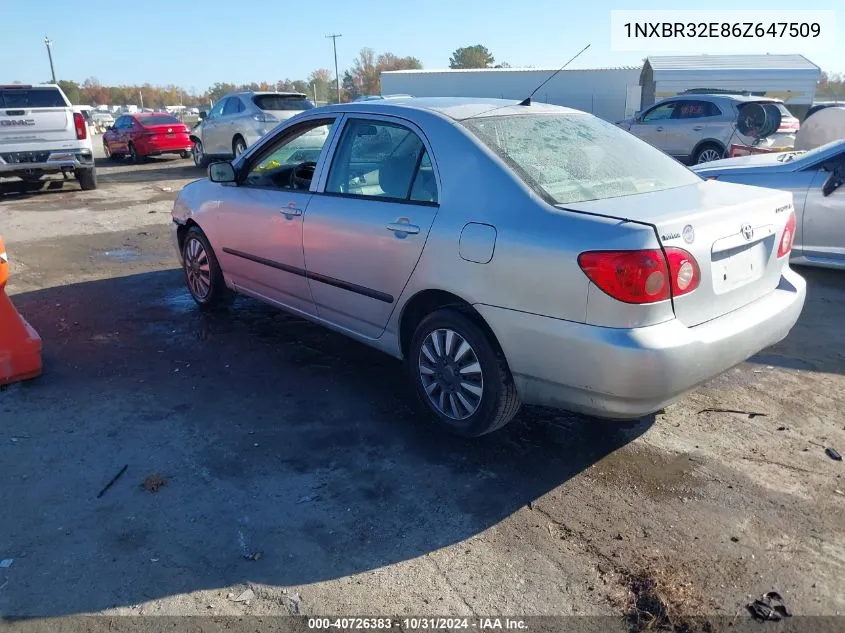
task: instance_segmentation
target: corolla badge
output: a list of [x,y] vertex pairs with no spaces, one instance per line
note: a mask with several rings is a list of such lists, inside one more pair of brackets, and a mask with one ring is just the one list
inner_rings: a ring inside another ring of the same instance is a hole
[[686,225],[683,230],[682,235],[684,241],[688,244],[694,243],[695,235],[692,225]]

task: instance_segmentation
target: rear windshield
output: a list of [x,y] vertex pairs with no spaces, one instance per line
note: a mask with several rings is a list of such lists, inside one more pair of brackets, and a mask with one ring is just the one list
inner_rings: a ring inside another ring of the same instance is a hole
[[253,102],[261,109],[267,111],[281,111],[285,110],[292,111],[301,111],[314,108],[316,106],[310,100],[303,96],[299,95],[257,95],[253,97]]
[[67,104],[63,98],[59,90],[55,88],[30,88],[26,89],[8,88],[0,88],[0,107],[7,108],[29,108],[52,107],[67,107]]
[[552,203],[561,205],[665,190],[701,182],[701,178],[672,158],[616,126],[590,115],[582,114],[541,115],[537,114],[468,119],[461,122],[486,145],[497,154],[532,188]]
[[157,125],[178,124],[183,123],[175,117],[168,115],[153,115],[149,116],[138,117],[138,119],[142,125]]

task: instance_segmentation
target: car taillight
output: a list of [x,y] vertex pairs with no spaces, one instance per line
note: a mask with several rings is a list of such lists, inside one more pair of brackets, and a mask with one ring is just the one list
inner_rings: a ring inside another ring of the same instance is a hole
[[663,251],[655,249],[628,251],[592,251],[581,253],[578,258],[579,265],[592,282],[608,295],[622,302],[636,304],[653,303],[692,292],[700,283],[700,268],[691,254],[681,248],[667,248],[665,257]]
[[83,140],[87,138],[87,126],[84,118],[82,114],[74,112],[73,117],[76,136],[77,140]]
[[778,248],[777,257],[781,258],[787,255],[791,252],[796,226],[796,217],[794,212],[791,212],[781,237]]
[[796,119],[789,119],[785,120],[782,120],[776,132],[793,132],[799,130],[800,126],[800,122]]

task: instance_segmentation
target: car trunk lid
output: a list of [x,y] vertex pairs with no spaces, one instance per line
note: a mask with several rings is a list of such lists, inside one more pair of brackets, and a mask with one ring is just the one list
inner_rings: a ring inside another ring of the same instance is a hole
[[773,291],[778,285],[787,257],[777,258],[778,244],[792,209],[792,196],[788,192],[710,181],[657,192],[565,205],[568,209],[645,224],[653,228],[661,246],[682,248],[690,253],[698,262],[701,272],[700,284],[694,291],[672,299],[675,316],[687,326],[695,326],[742,307]]
[[189,130],[185,124],[176,120],[172,121],[158,122],[154,116],[149,118],[141,118],[140,121],[145,132],[149,134],[166,136],[168,135],[187,134]]

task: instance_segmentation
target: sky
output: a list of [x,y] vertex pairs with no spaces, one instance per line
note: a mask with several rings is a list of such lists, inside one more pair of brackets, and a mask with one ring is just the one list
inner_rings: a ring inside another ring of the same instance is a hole
[[[397,0],[323,0],[319,2],[206,0],[190,1],[135,0],[131,2],[85,3],[50,0],[15,2],[1,0],[3,22],[15,28],[2,28],[2,52],[0,56],[0,82],[40,83],[51,78],[44,37],[51,38],[57,78],[80,81],[95,76],[103,85],[176,84],[197,94],[216,82],[242,83],[306,78],[314,68],[334,68],[332,41],[324,36],[337,32],[338,62],[341,76],[363,47],[420,59],[426,69],[447,68],[450,55],[457,47],[484,44],[499,62],[504,61],[513,66],[558,67],[587,44],[592,45],[570,68],[639,66],[649,52],[612,52],[610,41],[610,11],[614,9],[676,9],[685,5],[675,2],[542,0],[509,3],[504,0],[430,0],[406,4]],[[845,73],[845,9],[836,16],[836,49],[811,53],[795,48],[769,52],[802,53],[824,70]],[[767,10],[797,8],[794,0],[745,0],[741,8]],[[801,0],[802,9],[834,9],[839,3],[832,0]],[[737,9],[736,1],[709,0],[706,9]]]

